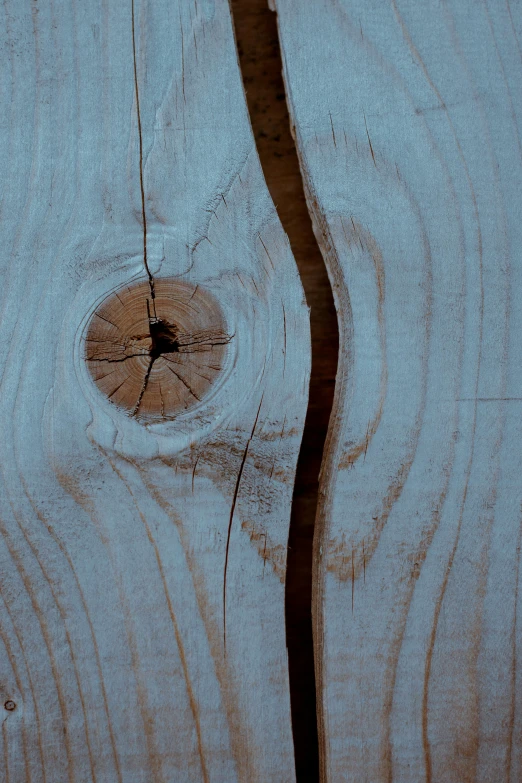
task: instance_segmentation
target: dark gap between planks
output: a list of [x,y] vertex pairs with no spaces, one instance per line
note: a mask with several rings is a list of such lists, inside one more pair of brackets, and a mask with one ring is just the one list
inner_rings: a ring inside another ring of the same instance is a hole
[[295,483],[289,539],[288,565],[286,580],[286,627],[289,661],[292,720],[295,749],[297,783],[316,783],[318,779],[318,749],[311,613],[313,531],[318,497],[318,477],[333,399],[338,350],[338,328],[332,293],[323,259],[315,239],[306,205],[296,150],[290,131],[290,122],[285,99],[276,15],[268,9],[267,0],[231,0],[240,63],[251,121],[266,182],[291,245],[311,311],[312,367],[309,404]]

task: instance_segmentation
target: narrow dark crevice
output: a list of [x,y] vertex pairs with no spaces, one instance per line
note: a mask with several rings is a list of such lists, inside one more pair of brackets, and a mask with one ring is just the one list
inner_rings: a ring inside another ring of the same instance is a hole
[[147,256],[147,219],[145,201],[143,162],[143,141],[140,106],[140,96],[137,61],[135,5],[134,0],[131,0],[132,43],[133,55],[133,64],[135,95],[137,127],[138,131],[139,159],[139,173],[141,204],[143,235],[143,262],[148,279],[153,307],[155,311],[155,302],[154,279],[149,268]]
[[311,607],[313,531],[318,498],[318,478],[333,399],[338,352],[338,328],[332,293],[323,259],[313,233],[310,216],[307,210],[296,150],[290,131],[290,122],[285,99],[276,15],[268,9],[267,0],[231,0],[240,62],[254,134],[266,181],[284,228],[289,237],[311,312],[312,366],[309,404],[297,470],[291,518],[286,586],[286,621],[289,661],[292,716],[298,783],[316,783],[318,779],[318,749]]

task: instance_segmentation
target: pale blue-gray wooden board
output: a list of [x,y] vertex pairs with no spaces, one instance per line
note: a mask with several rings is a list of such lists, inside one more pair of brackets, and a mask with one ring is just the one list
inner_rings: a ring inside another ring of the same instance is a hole
[[520,126],[522,111],[522,3],[506,0],[276,0],[288,100],[309,203],[336,297],[341,341],[336,397],[323,469],[315,551],[314,614],[322,781],[369,783],[509,783],[522,776],[521,604],[519,599],[522,483],[522,180]]
[[[136,783],[294,781],[284,620],[284,580],[292,485],[306,406],[309,365],[308,315],[293,259],[262,177],[248,121],[227,0],[134,0],[54,0],[8,0],[0,7],[0,164],[1,168],[0,421],[0,698],[16,702],[15,710],[1,710],[2,771],[8,783],[86,781]],[[226,369],[211,395],[173,420],[147,426],[109,402],[94,385],[85,364],[85,326],[99,302],[119,286],[146,279],[143,255],[143,206],[147,224],[148,265],[154,278],[177,277],[211,291],[220,303],[231,339]],[[140,195],[140,151],[134,61],[139,89],[144,199]]]

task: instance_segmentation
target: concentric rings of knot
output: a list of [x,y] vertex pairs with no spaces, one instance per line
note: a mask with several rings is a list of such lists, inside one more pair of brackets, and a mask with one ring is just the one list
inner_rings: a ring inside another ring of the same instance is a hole
[[145,422],[156,422],[172,418],[201,401],[215,382],[223,367],[230,338],[226,331],[222,312],[214,296],[200,286],[175,280],[159,279],[154,282],[154,298],[147,280],[122,288],[107,297],[94,313],[88,325],[85,341],[85,359],[94,382],[109,400],[127,413]]

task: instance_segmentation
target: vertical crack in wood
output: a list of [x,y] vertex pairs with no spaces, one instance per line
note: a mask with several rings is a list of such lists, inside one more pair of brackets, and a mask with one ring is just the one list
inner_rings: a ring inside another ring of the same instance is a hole
[[226,602],[227,576],[229,557],[229,553],[232,525],[240,486],[247,457],[250,445],[256,429],[263,400],[264,393],[261,397],[259,406],[254,423],[251,434],[246,444],[236,482],[231,507],[227,535],[224,569],[223,584],[223,642],[224,654],[226,657]]
[[136,416],[138,412],[144,395],[147,387],[151,371],[156,357],[151,355],[149,359],[149,362],[140,393],[134,409],[132,415]]
[[147,227],[144,184],[143,169],[143,142],[138,79],[135,25],[135,0],[131,0],[133,62],[136,106],[139,149],[139,171],[141,202],[143,237],[143,261],[146,273],[148,278],[154,314],[155,316],[155,300],[154,279],[148,264],[147,251]]

